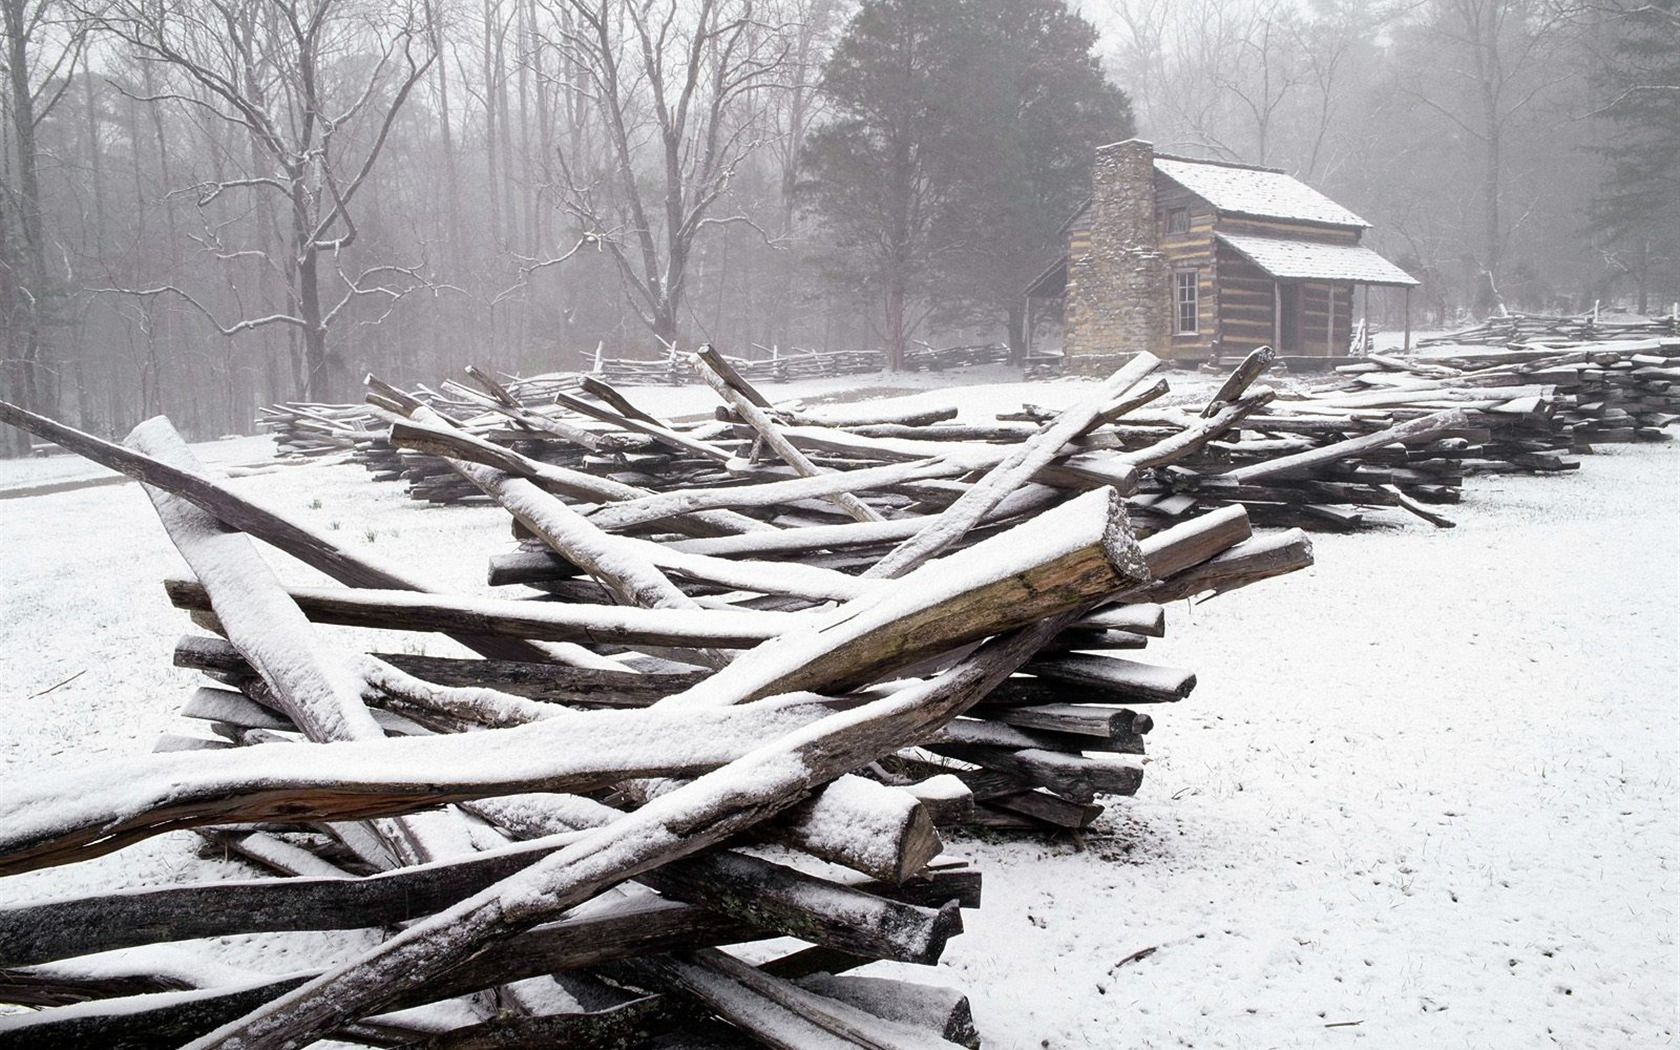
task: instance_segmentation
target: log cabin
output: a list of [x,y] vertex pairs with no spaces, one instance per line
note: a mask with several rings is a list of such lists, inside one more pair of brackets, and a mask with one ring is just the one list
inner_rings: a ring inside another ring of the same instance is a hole
[[1061,303],[1065,372],[1104,375],[1141,350],[1185,365],[1236,357],[1268,344],[1286,361],[1346,357],[1352,337],[1356,288],[1378,286],[1412,288],[1418,281],[1360,242],[1369,222],[1278,169],[1157,154],[1150,143],[1134,139],[1098,148],[1090,198],[1062,228],[1063,252],[1027,289],[1027,330]]

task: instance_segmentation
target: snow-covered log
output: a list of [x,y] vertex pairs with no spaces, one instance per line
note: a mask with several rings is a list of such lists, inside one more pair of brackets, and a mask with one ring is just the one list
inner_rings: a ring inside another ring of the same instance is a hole
[[1077,606],[993,643],[936,680],[843,714],[833,715],[665,796],[434,918],[411,927],[376,950],[290,992],[239,1020],[190,1044],[198,1050],[302,1043],[381,1007],[495,942],[557,915],[615,883],[718,842],[781,811],[818,784],[890,753],[903,739],[920,737],[960,713],[1007,675],[1045,640],[1077,615]]

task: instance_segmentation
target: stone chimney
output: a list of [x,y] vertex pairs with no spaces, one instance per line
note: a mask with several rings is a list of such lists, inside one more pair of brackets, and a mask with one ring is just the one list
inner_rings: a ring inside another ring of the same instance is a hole
[[1098,148],[1093,169],[1089,227],[1083,252],[1075,244],[1069,262],[1064,348],[1066,372],[1106,376],[1136,352],[1161,350],[1169,334],[1171,307],[1168,269],[1159,247],[1152,143],[1134,139]]

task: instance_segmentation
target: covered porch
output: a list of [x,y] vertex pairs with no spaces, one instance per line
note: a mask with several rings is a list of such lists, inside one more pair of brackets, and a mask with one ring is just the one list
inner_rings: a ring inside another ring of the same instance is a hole
[[1369,316],[1369,287],[1397,287],[1407,289],[1405,345],[1410,346],[1410,289],[1420,282],[1372,250],[1359,245],[1218,232],[1216,236],[1219,246],[1221,355],[1268,343],[1284,358],[1345,357],[1352,340],[1357,294],[1365,293],[1361,316]]

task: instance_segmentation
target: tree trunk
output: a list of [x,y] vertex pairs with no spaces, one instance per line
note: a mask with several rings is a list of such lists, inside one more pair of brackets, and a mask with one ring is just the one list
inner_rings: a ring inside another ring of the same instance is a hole
[[1025,301],[1015,300],[1007,307],[1006,336],[1009,348],[1008,360],[1012,366],[1019,367],[1025,364],[1027,340],[1027,313]]
[[[0,394],[19,403],[26,403],[24,364],[21,355],[11,350],[16,344],[17,295],[16,268],[12,255],[11,218],[4,200],[0,198],[0,336],[4,337],[4,350],[0,352]],[[31,442],[28,434],[24,430],[0,427],[0,456],[28,456]]]
[[[166,386],[162,363],[179,359],[182,348],[176,342],[175,310],[172,304],[160,299],[156,304],[147,308],[148,321],[146,330],[148,366],[153,381],[147,414],[163,406],[163,391]],[[184,259],[174,203],[167,195],[173,183],[167,138],[163,124],[161,107],[152,104],[148,107],[159,164],[159,189],[167,238],[168,258],[173,261]],[[156,71],[151,63],[142,63],[144,90],[149,97],[162,90],[158,84]],[[185,370],[172,367],[172,371],[179,374]]]
[[[518,197],[514,169],[512,140],[513,134],[509,98],[505,50],[506,35],[510,30],[510,19],[504,15],[498,2],[496,9],[497,19],[494,52],[494,79],[488,82],[491,104],[497,107],[497,120],[501,130],[499,163],[502,181],[501,193],[505,226],[502,235],[503,245],[512,248],[519,244]],[[515,15],[512,31],[517,32],[517,19]]]
[[482,51],[482,73],[486,87],[485,116],[485,158],[487,169],[487,198],[492,251],[498,246],[502,224],[501,211],[500,176],[498,170],[497,136],[496,125],[498,110],[495,102],[498,80],[494,61],[495,51],[493,36],[497,22],[494,0],[486,0],[483,7],[484,31]]
[[[523,253],[535,256],[543,251],[537,232],[537,211],[534,195],[535,189],[534,168],[531,143],[531,124],[533,104],[529,63],[518,59],[535,47],[535,30],[526,0],[516,0],[516,36],[515,63],[517,80],[520,168],[518,182],[523,224]],[[528,320],[530,311],[525,310],[521,315]],[[519,351],[525,347],[522,339]]]
[[1637,283],[1637,312],[1642,315],[1648,315],[1649,309],[1651,238],[1648,232],[1640,235],[1639,246],[1639,253],[1636,273]]
[[896,271],[890,279],[891,283],[887,293],[886,310],[887,364],[890,371],[898,372],[904,370],[907,335],[905,321],[906,298],[905,279]]
[[303,323],[305,380],[301,394],[304,400],[317,403],[327,401],[333,386],[326,346],[326,327],[323,322],[319,291],[318,255],[313,249],[304,249],[298,270],[298,294],[300,314]]
[[1486,169],[1483,183],[1484,213],[1483,249],[1483,272],[1478,290],[1478,305],[1484,315],[1503,306],[1502,297],[1498,290],[1501,267],[1502,243],[1500,206],[1501,146],[1498,125],[1490,123],[1486,152]]
[[21,394],[27,407],[54,414],[57,400],[53,348],[47,328],[53,296],[49,287],[49,273],[46,261],[39,186],[35,102],[29,81],[29,13],[23,0],[4,0],[13,144],[16,167],[15,207],[21,254],[13,257],[19,268],[13,278],[23,293],[14,299],[8,354],[22,359]]
[[1501,273],[1502,240],[1501,210],[1502,153],[1498,74],[1499,64],[1497,26],[1483,26],[1479,17],[1474,19],[1474,31],[1487,34],[1479,46],[1478,69],[1482,114],[1484,123],[1485,167],[1482,186],[1484,218],[1482,254],[1483,273],[1477,293],[1482,313],[1487,314],[1504,305],[1498,290]]
[[88,161],[92,178],[94,213],[93,247],[96,257],[102,260],[106,257],[105,247],[107,220],[101,140],[101,113],[91,70],[84,65],[83,72],[84,103],[89,136],[89,152]]
[[660,348],[666,352],[678,345],[677,303],[668,296],[657,305],[654,321],[653,333],[660,343]]

